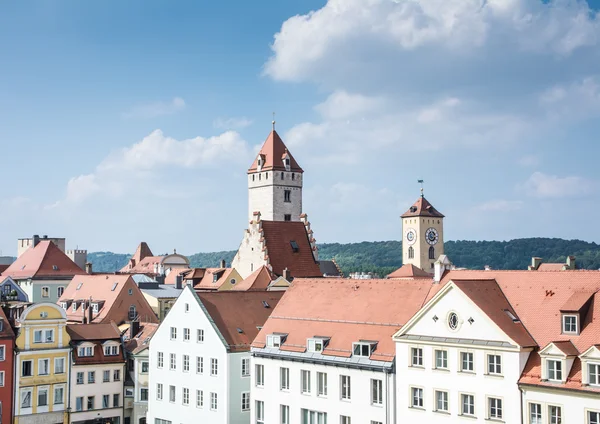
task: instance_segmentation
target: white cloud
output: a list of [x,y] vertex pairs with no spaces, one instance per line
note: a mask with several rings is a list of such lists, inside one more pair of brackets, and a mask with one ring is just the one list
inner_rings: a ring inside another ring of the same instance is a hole
[[352,94],[342,90],[333,92],[323,103],[318,104],[315,108],[324,119],[330,119],[332,120],[354,118],[361,118],[376,112],[384,106],[385,102],[384,98],[374,97],[370,97],[359,94]]
[[594,181],[578,176],[559,177],[555,175],[550,175],[539,172],[534,172],[526,182],[517,187],[531,196],[543,199],[578,197],[582,197],[591,194],[597,190],[598,184]]
[[159,101],[136,105],[128,111],[123,113],[122,117],[126,119],[134,119],[132,118],[147,119],[167,115],[172,115],[182,111],[186,108],[186,104],[183,98],[179,97],[175,97],[170,101]]
[[497,199],[488,201],[476,207],[479,211],[493,212],[512,212],[521,209],[523,205],[523,201],[511,200]]
[[240,129],[245,128],[252,125],[253,121],[251,119],[244,117],[236,117],[224,118],[220,117],[213,121],[213,127],[221,129],[231,130],[232,129]]

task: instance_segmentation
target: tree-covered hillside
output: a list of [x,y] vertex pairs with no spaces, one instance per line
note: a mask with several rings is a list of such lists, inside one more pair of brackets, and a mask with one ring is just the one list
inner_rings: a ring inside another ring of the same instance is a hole
[[[450,241],[445,243],[446,253],[456,266],[474,269],[482,269],[486,264],[495,269],[526,269],[530,263],[532,255],[544,258],[544,262],[565,262],[568,255],[576,256],[577,267],[585,269],[600,269],[600,245],[578,240],[567,240],[552,238],[527,238],[504,242],[496,241]],[[397,241],[385,241],[381,242],[366,242],[345,244],[333,243],[319,245],[319,255],[321,259],[335,259],[345,274],[356,271],[375,272],[382,276],[386,275],[401,265],[401,243]],[[97,252],[87,255],[97,271],[112,272],[121,268],[127,263],[129,255],[106,252]],[[200,253],[189,256],[191,265],[197,267],[217,267],[221,259],[225,259],[229,265],[236,251],[223,251],[222,252]]]

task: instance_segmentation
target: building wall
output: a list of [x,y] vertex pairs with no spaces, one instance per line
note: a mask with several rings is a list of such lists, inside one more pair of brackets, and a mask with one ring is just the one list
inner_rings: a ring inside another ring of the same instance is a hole
[[549,423],[548,410],[550,406],[560,406],[562,410],[562,423],[577,423],[588,424],[587,417],[588,411],[593,411],[600,412],[600,393],[590,394],[592,393],[577,392],[565,390],[558,390],[550,388],[522,386],[523,396],[523,423],[530,423],[530,403],[536,403],[541,405],[542,417],[542,423]]
[[[149,349],[150,363],[149,386],[150,390],[148,408],[147,421],[152,424],[156,418],[172,420],[176,417],[179,424],[194,424],[200,422],[228,424],[229,396],[227,378],[229,374],[226,347],[190,290],[184,290],[173,307],[152,338]],[[182,390],[185,386],[190,390],[190,402],[187,406],[182,404]],[[210,376],[211,357],[218,360],[218,376]],[[196,405],[196,390],[203,390],[204,406],[200,409]],[[210,392],[216,393],[218,402],[216,412],[210,409]],[[202,375],[196,372],[196,357],[203,357],[204,369]],[[190,368],[188,372],[183,371],[183,354],[190,355]],[[170,353],[176,354],[177,370],[169,370]],[[169,402],[169,389],[171,385],[176,387],[176,402]],[[163,400],[157,400],[157,383],[163,383]],[[157,363],[158,351],[163,353],[164,363],[162,368],[158,368]],[[197,342],[197,329],[204,329],[204,342]],[[190,328],[190,341],[183,341],[184,328]],[[171,340],[170,336],[171,326],[177,329],[177,340]],[[189,311],[185,312],[185,303],[189,304]]]
[[155,313],[148,303],[143,293],[142,292],[130,277],[126,282],[113,304],[109,312],[102,321],[108,323],[111,319],[118,325],[119,325],[129,320],[128,315],[130,306],[135,304],[137,313],[141,321],[154,323],[159,321],[158,320]]
[[[243,279],[239,273],[235,268],[233,268],[227,277],[226,281],[219,287],[218,291],[224,291],[231,290],[237,284],[243,280]],[[234,281],[234,284],[232,284],[232,281]]]
[[[14,372],[14,339],[9,337],[0,339],[0,346],[4,346],[5,355],[3,360],[0,361],[0,372],[4,372],[4,386],[0,388],[0,401],[1,409],[0,422],[5,423],[10,423],[12,420],[12,412],[14,392],[14,386],[13,382]],[[8,323],[4,321],[4,325],[8,325]]]
[[[352,423],[365,423],[369,424],[373,421],[384,423],[393,423],[394,411],[394,375],[365,370],[350,369],[342,366],[328,366],[257,357],[252,356],[251,403],[251,416],[254,421],[256,414],[256,401],[263,401],[265,410],[265,423],[280,423],[280,405],[286,405],[290,407],[290,424],[301,424],[301,409],[305,409],[327,413],[327,422],[336,424],[341,422],[340,416],[350,416]],[[371,405],[371,379],[383,380],[383,405]],[[327,373],[328,392],[326,397],[317,396],[317,372]],[[351,386],[351,400],[341,400],[341,375],[350,376]],[[311,374],[311,394],[301,394],[301,370],[309,370]],[[288,391],[280,390],[280,367],[289,368],[290,386]],[[264,365],[264,387],[256,387],[256,365]]]
[[242,278],[246,278],[263,265],[266,265],[266,261],[264,258],[264,253],[262,250],[262,245],[260,241],[261,235],[259,231],[259,224],[255,222],[252,222],[244,233],[244,237],[232,262],[232,268],[235,268]]
[[250,411],[242,411],[242,392],[250,393],[250,376],[242,377],[242,359],[251,360],[250,352],[240,352],[238,353],[231,353],[227,355],[228,364],[229,398],[229,418],[228,423],[233,424],[246,424],[251,422]]
[[149,350],[145,349],[134,356],[134,371],[133,375],[135,391],[134,394],[134,401],[132,419],[131,424],[140,424],[140,418],[146,418],[148,407],[148,400],[141,400],[141,393],[142,389],[147,389],[149,397],[151,391],[149,385],[149,372],[142,372],[142,363],[147,362],[149,363]]
[[85,270],[85,266],[87,262],[87,250],[75,249],[71,249],[73,250],[69,250],[65,251],[66,255],[78,266],[83,270]]
[[[403,251],[403,264],[412,264],[428,272],[433,272],[433,265],[439,256],[445,253],[444,252],[443,218],[434,218],[411,217],[402,219],[403,235],[403,241],[402,245]],[[428,244],[425,237],[426,231],[430,228],[435,228],[439,234],[438,242],[433,246],[435,250],[434,259],[429,259],[429,249],[431,245]],[[409,229],[415,229],[417,236],[416,241],[410,246],[406,239],[406,234]],[[409,247],[414,248],[414,258],[409,258]]]
[[[284,221],[284,214],[290,214],[293,221],[299,221],[302,210],[302,193],[303,175],[297,172],[275,171],[264,171],[248,174],[249,202],[249,220],[253,220],[253,214],[257,211],[261,212],[262,219],[272,221]],[[290,202],[284,202],[284,190],[290,190]],[[280,177],[282,172],[284,176],[283,181]],[[295,178],[292,180],[292,173]]]

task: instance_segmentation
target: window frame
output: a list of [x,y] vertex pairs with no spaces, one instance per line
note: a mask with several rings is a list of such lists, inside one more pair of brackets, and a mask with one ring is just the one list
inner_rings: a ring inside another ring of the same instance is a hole
[[378,406],[383,406],[383,395],[384,397],[383,388],[383,380],[371,378],[370,380],[371,390],[371,405]]
[[341,376],[340,374],[340,399],[344,401],[350,401],[352,398],[352,391],[351,376],[342,374]]
[[[551,404],[547,404],[547,412],[548,418],[547,420],[548,424],[558,424],[562,422],[563,421],[563,417],[562,412],[563,408],[562,405]],[[556,408],[558,412],[558,417],[557,415],[552,413],[552,408]],[[558,418],[558,420],[553,420],[553,418]]]
[[[434,407],[433,411],[436,412],[445,413],[449,413],[450,398],[448,390],[434,389]],[[442,400],[442,402],[445,402],[445,409],[439,408],[439,403],[438,394],[445,394],[445,400]]]
[[250,410],[250,391],[245,391],[241,393],[241,412],[249,412]]
[[[593,386],[600,386],[600,363],[594,362],[587,362],[587,371],[588,385]],[[592,378],[590,377],[594,374],[596,382],[592,383]],[[591,368],[595,366],[596,372],[592,374]]]
[[[411,346],[410,349],[410,366],[414,368],[424,368],[424,355],[423,348],[421,347],[415,346]],[[417,363],[415,363],[415,359],[418,359]]]
[[[434,349],[434,353],[433,357],[434,363],[434,369],[437,370],[443,370],[447,371],[449,370],[448,365],[448,350],[446,349],[441,349],[437,348],[439,349]],[[442,354],[441,355],[440,359],[442,360],[442,365],[438,367],[438,353]]]
[[[474,393],[459,392],[459,416],[476,417],[476,412],[477,412],[476,408],[475,395]],[[464,410],[465,403],[464,401],[466,397],[470,397],[472,399],[472,403],[468,404],[469,408],[469,412],[472,409],[472,412],[470,412],[465,413]]]
[[204,330],[202,329],[197,329],[197,343],[203,343],[204,341]]
[[[566,314],[562,314],[561,321],[561,329],[563,334],[566,334],[575,335],[579,334],[579,318],[578,314],[564,313]],[[567,330],[567,325],[566,320],[569,318],[574,318],[575,320],[574,324],[575,328],[575,330],[571,331],[572,330]]]
[[[550,358],[546,358],[546,377],[548,381],[559,382],[563,382],[563,361],[560,359]],[[559,365],[557,367],[555,366],[552,370],[551,363]],[[551,378],[551,373],[554,373],[554,378]],[[560,374],[560,378],[556,378],[556,377]]]
[[264,365],[262,364],[255,364],[255,386],[258,387],[264,387]]
[[[503,364],[502,355],[498,353],[486,353],[486,375],[495,376],[503,376]],[[493,367],[493,371],[490,371],[491,367]],[[499,366],[499,372],[496,370]],[[494,361],[490,360],[494,357]]]
[[[425,402],[424,397],[424,388],[419,386],[410,386],[409,392],[410,400],[409,404],[411,409],[424,409]],[[415,404],[415,400],[419,401]]]
[[[504,421],[504,405],[503,398],[494,396],[487,396],[486,400],[487,412],[487,419],[495,421]],[[494,409],[496,410],[495,415],[492,413]],[[493,403],[496,403],[496,405],[492,406]]]
[[328,394],[328,377],[326,372],[323,372],[317,371],[317,375],[316,379],[317,385],[317,397],[327,398]]
[[[463,373],[474,374],[475,372],[475,353],[471,351],[459,351],[459,371]],[[470,365],[470,369],[464,367],[465,361],[463,357],[463,355],[470,355],[470,361],[467,360],[466,363]]]
[[290,389],[290,377],[289,379],[290,373],[290,369],[287,367],[280,367],[279,376],[280,374],[280,391],[289,391]]
[[301,369],[301,394],[308,395],[312,394],[311,393],[311,372],[312,371],[308,370]]
[[246,358],[241,358],[241,377],[243,378],[250,377],[251,373],[250,372],[250,358],[248,357]]

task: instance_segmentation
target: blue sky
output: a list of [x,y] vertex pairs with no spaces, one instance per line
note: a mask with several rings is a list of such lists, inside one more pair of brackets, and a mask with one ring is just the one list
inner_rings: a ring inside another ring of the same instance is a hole
[[429,2],[381,0],[177,2],[141,1],[65,1],[1,2],[0,11],[0,133],[3,160],[0,175],[4,183],[0,203],[0,248],[3,254],[14,254],[16,238],[36,233],[67,237],[68,246],[129,253],[144,239],[157,253],[176,249],[184,253],[237,248],[247,221],[246,170],[270,129],[271,113],[275,110],[278,130],[305,171],[304,206],[319,242],[401,239],[400,216],[418,196],[417,179],[426,179],[426,197],[446,215],[446,239],[506,239],[536,236],[558,237],[600,241],[600,228],[593,220],[600,205],[598,159],[600,155],[600,19],[596,12],[599,2],[518,0],[433,0]]

